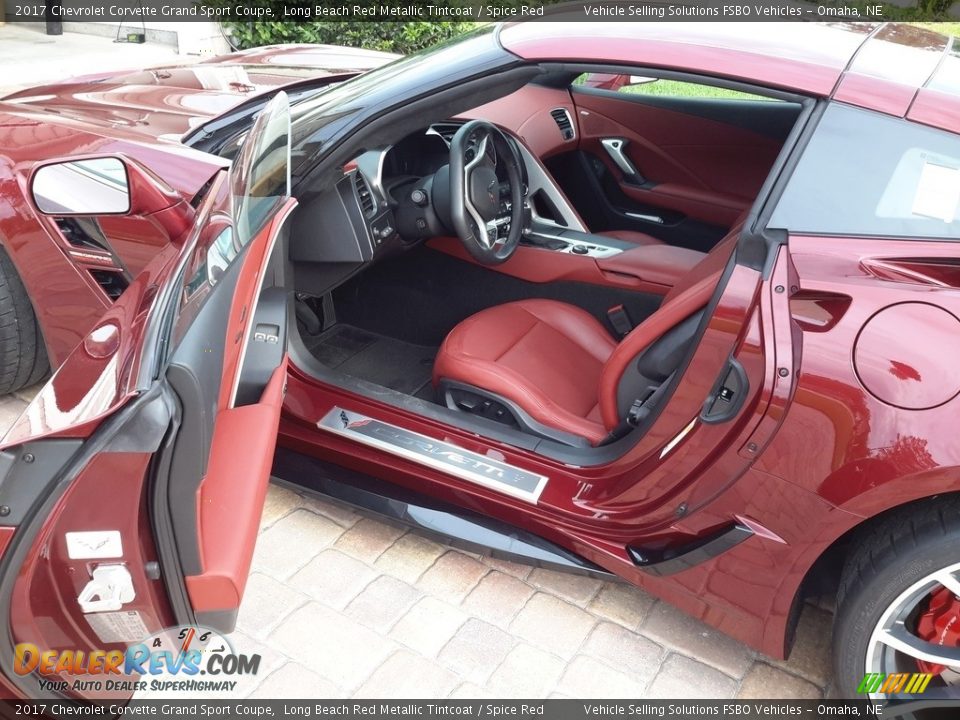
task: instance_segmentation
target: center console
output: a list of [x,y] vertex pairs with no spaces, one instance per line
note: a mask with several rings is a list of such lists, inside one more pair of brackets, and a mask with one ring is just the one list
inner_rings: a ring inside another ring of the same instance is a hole
[[611,238],[566,228],[553,224],[542,223],[534,221],[521,239],[521,245],[536,247],[556,252],[582,256],[598,259],[611,257],[628,250],[637,248],[635,244]]
[[[578,231],[550,223],[540,223],[534,218],[511,258],[501,264],[489,267],[493,271],[502,273],[534,283],[579,282],[664,296],[688,272],[705,257],[705,253],[664,244],[641,245],[601,235]],[[438,237],[427,242],[430,248],[475,263],[458,238]]]

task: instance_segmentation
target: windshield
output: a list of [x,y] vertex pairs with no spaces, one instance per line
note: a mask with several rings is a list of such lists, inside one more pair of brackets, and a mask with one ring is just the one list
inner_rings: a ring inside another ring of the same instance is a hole
[[380,103],[384,95],[414,101],[422,93],[442,82],[443,75],[456,76],[459,65],[470,60],[476,60],[475,72],[482,73],[488,69],[483,62],[492,43],[494,25],[488,25],[465,35],[457,37],[357,76],[323,91],[304,98],[293,106],[293,145],[299,156],[302,145],[309,145],[315,133],[322,128],[335,133],[336,127],[348,125],[350,119]]
[[260,230],[278,205],[290,195],[290,108],[287,93],[280,91],[264,108],[247,137],[231,170],[231,187],[234,221],[237,235],[236,240],[241,247]]

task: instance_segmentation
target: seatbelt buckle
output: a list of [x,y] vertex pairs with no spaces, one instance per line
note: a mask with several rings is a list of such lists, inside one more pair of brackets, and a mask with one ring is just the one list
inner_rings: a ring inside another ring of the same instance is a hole
[[610,323],[614,330],[618,335],[621,340],[633,330],[634,325],[624,306],[621,304],[613,307],[607,310],[607,316]]

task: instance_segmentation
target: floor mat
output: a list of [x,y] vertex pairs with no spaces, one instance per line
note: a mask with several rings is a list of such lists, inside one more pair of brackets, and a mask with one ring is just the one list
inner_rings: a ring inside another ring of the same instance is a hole
[[374,333],[346,324],[338,324],[315,338],[305,337],[305,343],[317,360],[330,369],[407,394],[432,400],[432,388],[430,384],[433,362],[439,348],[412,344]]

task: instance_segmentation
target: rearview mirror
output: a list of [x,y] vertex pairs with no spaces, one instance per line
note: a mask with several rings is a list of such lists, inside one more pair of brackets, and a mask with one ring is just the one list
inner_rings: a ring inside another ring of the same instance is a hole
[[123,162],[119,158],[106,157],[69,161],[44,165],[35,172],[32,185],[32,196],[37,208],[44,214],[61,216],[72,215],[94,215],[127,214],[131,209],[131,199],[127,171]]

